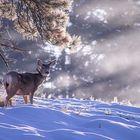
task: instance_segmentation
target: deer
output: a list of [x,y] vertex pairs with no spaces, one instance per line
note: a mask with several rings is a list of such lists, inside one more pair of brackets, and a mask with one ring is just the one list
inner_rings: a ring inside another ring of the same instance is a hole
[[29,100],[32,105],[33,103],[33,98],[34,94],[37,89],[48,76],[50,74],[50,70],[53,65],[55,65],[56,60],[49,61],[48,63],[43,63],[41,59],[37,60],[37,69],[36,67],[37,72],[35,73],[27,73],[29,72],[23,73],[19,73],[15,71],[11,71],[6,74],[3,79],[5,89],[7,94],[6,98],[4,102],[4,106],[12,105],[12,103],[11,98],[15,95],[22,95],[25,103],[26,105],[28,102],[28,98],[27,98],[29,95]]

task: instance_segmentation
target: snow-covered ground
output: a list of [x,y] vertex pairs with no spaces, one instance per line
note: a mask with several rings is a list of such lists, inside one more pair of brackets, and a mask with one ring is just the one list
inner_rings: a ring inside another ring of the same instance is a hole
[[136,140],[140,140],[140,108],[133,107],[121,105],[116,103],[111,104],[97,101],[86,100],[66,99],[58,99],[52,100],[50,99],[34,98],[35,104],[33,105],[16,104],[15,106],[11,107],[4,108],[0,108],[0,140],[132,140],[132,139]]

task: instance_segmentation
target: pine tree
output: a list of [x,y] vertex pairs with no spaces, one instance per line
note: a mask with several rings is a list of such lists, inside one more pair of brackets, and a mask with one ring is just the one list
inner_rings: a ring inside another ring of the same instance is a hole
[[[27,39],[40,40],[40,39],[44,42],[46,41],[54,45],[57,45],[61,47],[66,48],[66,47],[71,49],[73,47],[79,45],[80,41],[80,38],[76,36],[71,36],[67,31],[67,25],[69,21],[69,11],[71,10],[72,0],[0,0],[0,21],[1,19],[0,25],[0,29],[4,27],[3,23],[4,19],[7,19],[12,22],[15,30],[20,33],[23,37]],[[7,46],[11,47],[11,45],[3,43],[5,41],[2,37],[2,33],[0,33],[0,47],[7,47]],[[0,54],[4,61],[4,58],[1,51]]]

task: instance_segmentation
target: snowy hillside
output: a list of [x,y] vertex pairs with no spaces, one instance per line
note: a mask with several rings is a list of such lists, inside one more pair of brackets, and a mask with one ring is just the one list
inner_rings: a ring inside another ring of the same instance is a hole
[[121,105],[115,103],[111,104],[103,103],[103,102],[83,100],[68,99],[46,100],[48,99],[35,98],[35,105],[26,105],[20,104],[13,107],[4,108],[0,108],[0,140],[59,140],[118,140],[140,140],[140,108],[132,107]]

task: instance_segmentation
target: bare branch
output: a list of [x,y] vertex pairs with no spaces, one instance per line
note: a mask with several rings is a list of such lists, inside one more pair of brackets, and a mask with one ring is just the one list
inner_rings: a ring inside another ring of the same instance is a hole
[[0,56],[4,63],[7,69],[9,69],[9,65],[7,61],[6,60],[6,59],[1,52],[0,50]]

